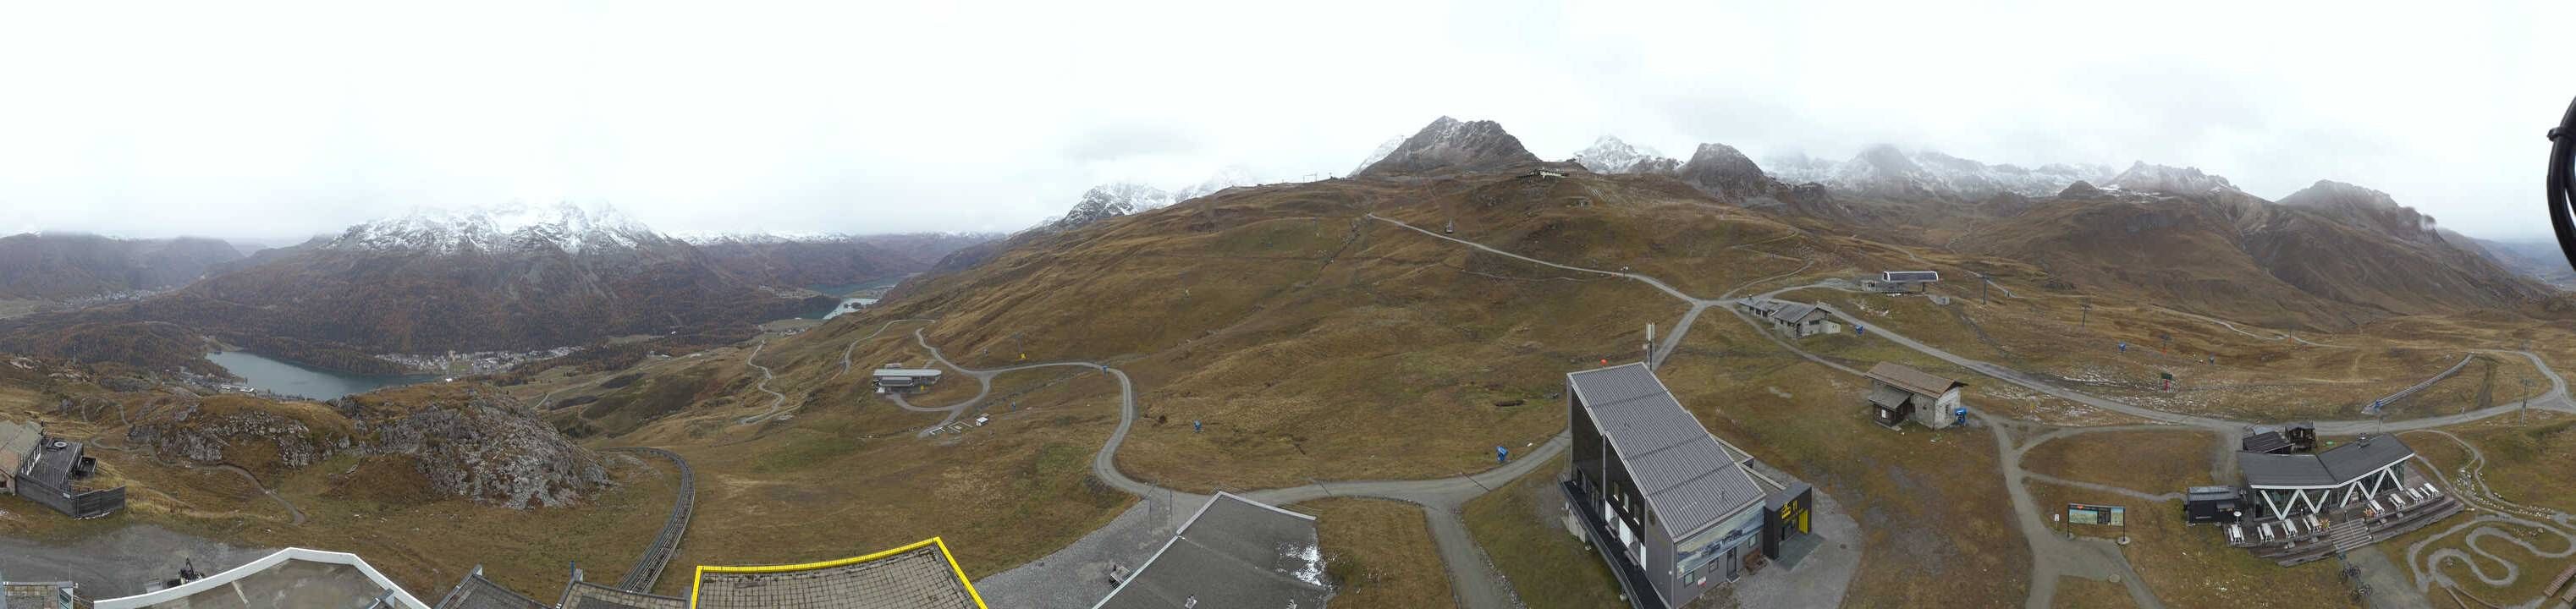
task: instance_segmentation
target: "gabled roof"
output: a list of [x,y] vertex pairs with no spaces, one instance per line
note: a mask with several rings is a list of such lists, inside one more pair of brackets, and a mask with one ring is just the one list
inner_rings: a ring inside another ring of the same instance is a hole
[[2280,431],[2265,431],[2245,436],[2241,441],[2241,447],[2244,452],[2271,453],[2290,447],[2290,443]]
[[1944,394],[1950,389],[1966,385],[1956,380],[1927,373],[1905,365],[1892,362],[1881,362],[1867,372],[1868,377],[1916,394],[1936,396]]
[[1569,385],[1605,439],[1614,448],[1667,535],[1678,540],[1764,498],[1765,493],[1734,455],[1740,454],[1719,441],[1683,407],[1645,364],[1634,363],[1568,374]]
[[2239,466],[2248,485],[2270,487],[2324,487],[2339,486],[2409,458],[2415,454],[2410,447],[2393,437],[2383,436],[2345,444],[2320,453],[2283,455],[2247,452],[2238,454]]
[[1194,606],[1200,609],[1227,608],[1322,607],[1334,592],[1322,582],[1324,567],[1314,518],[1219,491],[1176,534],[1166,545],[1100,602],[1093,609],[1180,609]]
[[1794,323],[1800,323],[1806,321],[1808,317],[1824,315],[1814,304],[1795,302],[1789,302],[1764,314],[1766,317],[1776,320]]

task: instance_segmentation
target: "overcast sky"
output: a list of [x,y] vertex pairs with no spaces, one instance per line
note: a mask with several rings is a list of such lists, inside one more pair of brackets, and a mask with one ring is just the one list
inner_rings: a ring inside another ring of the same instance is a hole
[[485,206],[514,200],[606,202],[663,231],[819,231],[1014,230],[1064,210],[1091,184],[1127,179],[1175,189],[1234,165],[1275,180],[1347,172],[1375,146],[1443,115],[1499,121],[1543,158],[1562,158],[1607,133],[1681,157],[1700,141],[1730,142],[1757,158],[1793,150],[1838,159],[1881,141],[1992,162],[2197,165],[2271,199],[2326,178],[2376,187],[2466,233],[2495,237],[2541,236],[2543,134],[2576,94],[2576,41],[2544,30],[2576,22],[2576,2],[2244,2],[1994,3],[1972,10],[1921,2],[1353,2],[1185,2],[468,3],[13,3],[0,10],[0,231],[80,230],[130,236],[289,237],[322,233],[417,206]]

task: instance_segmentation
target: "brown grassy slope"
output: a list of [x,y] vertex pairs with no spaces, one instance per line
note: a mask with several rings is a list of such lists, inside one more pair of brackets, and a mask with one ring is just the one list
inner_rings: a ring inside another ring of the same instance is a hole
[[[1116,386],[1106,375],[1090,373],[1025,394],[1017,411],[996,412],[990,425],[922,440],[907,432],[874,437],[865,430],[889,427],[877,417],[915,417],[884,404],[808,408],[787,421],[753,427],[733,423],[741,413],[728,409],[663,419],[616,442],[667,446],[687,456],[698,473],[699,506],[688,540],[673,564],[777,564],[855,556],[934,536],[943,536],[971,577],[982,577],[1053,552],[1116,515],[1133,498],[1090,480],[1087,465],[1117,417]],[[681,591],[684,584],[667,578],[657,590],[665,594]],[[1034,370],[1004,375],[1045,375]]]
[[1358,609],[1381,608],[1425,608],[1454,606],[1447,575],[1436,552],[1421,507],[1406,503],[1358,498],[1335,498],[1299,504],[1292,509],[1317,516],[1322,546],[1329,564],[1328,573],[1338,588],[1331,606]]
[[1511,581],[1519,600],[1535,609],[1613,607],[1621,605],[1619,584],[1602,558],[1569,532],[1562,523],[1565,501],[1554,485],[1564,468],[1541,468],[1466,504],[1463,515],[1472,535],[1499,571]]
[[2023,463],[2028,470],[2065,479],[2109,485],[2150,494],[2181,493],[2188,487],[2213,484],[2210,478],[2213,444],[2221,439],[2206,431],[2179,428],[2172,430],[2094,432],[2058,438],[2026,451]]
[[[1719,267],[1733,263],[1775,274],[1798,268],[1774,255],[1717,246],[1660,259],[1642,242],[1703,243],[1723,225],[1777,225],[1733,209],[1614,177],[1531,178],[1471,176],[1411,183],[1342,180],[1297,186],[1244,189],[1035,241],[964,273],[928,279],[909,297],[833,333],[871,332],[879,319],[937,315],[930,341],[969,366],[1001,366],[1027,352],[1031,360],[1108,359],[1136,376],[1149,425],[1140,426],[1120,461],[1131,473],[1185,488],[1260,488],[1323,479],[1432,477],[1484,468],[1495,445],[1519,446],[1543,440],[1562,428],[1562,412],[1492,404],[1515,399],[1538,401],[1557,391],[1565,370],[1636,358],[1648,322],[1668,327],[1683,306],[1634,281],[1555,269],[1501,257],[1362,217],[1371,210],[1438,228],[1453,211],[1463,226],[1528,228],[1523,235],[1470,235],[1531,255],[1616,267],[1626,260],[1693,268],[1704,292],[1718,292]],[[1656,239],[1602,239],[1544,226],[1599,223]],[[1580,190],[1592,204],[1568,207],[1563,194]],[[1207,422],[1204,434],[1189,431],[1192,420]]]
[[2018,604],[2027,592],[2029,555],[2008,510],[1996,508],[2004,495],[1993,440],[1984,430],[1960,428],[1947,431],[1894,433],[1872,423],[1858,399],[1867,386],[1863,379],[1811,363],[1770,345],[1749,326],[1732,318],[1704,318],[1690,333],[1690,343],[1734,354],[1724,358],[1672,358],[1658,374],[1713,433],[1834,497],[1862,528],[1862,540],[1828,540],[1861,548],[1865,551],[1846,603],[1859,606],[2005,606]]
[[2075,285],[2144,298],[2182,309],[2278,327],[2342,329],[2386,316],[2517,308],[2544,292],[2485,259],[2436,243],[2421,243],[2332,218],[2315,210],[2266,203],[2248,198],[2133,197],[2116,200],[2040,200],[2026,212],[1981,223],[1975,232],[1957,242],[1963,250],[2031,261]]

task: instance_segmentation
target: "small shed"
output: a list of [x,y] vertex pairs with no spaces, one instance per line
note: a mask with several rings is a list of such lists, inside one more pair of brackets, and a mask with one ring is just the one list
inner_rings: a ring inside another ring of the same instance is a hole
[[872,383],[877,389],[877,393],[915,393],[928,386],[936,384],[943,375],[942,371],[934,369],[894,368],[883,368],[874,371]]
[[1921,293],[1927,291],[1929,284],[1939,281],[1939,275],[1937,271],[1922,270],[1924,271],[1881,271],[1879,278],[1862,280],[1864,290],[1881,293]]
[[1881,424],[1892,428],[1909,419],[1932,429],[1942,429],[1957,423],[1964,409],[1960,394],[1966,383],[1924,372],[1899,363],[1881,362],[1865,374],[1872,380],[1872,387],[1866,395],[1865,402],[1873,408],[1876,420]]
[[2244,494],[2240,488],[2229,486],[2190,487],[2186,494],[2186,509],[2187,521],[2193,523],[2224,522],[2234,522],[2239,519],[2237,515],[2242,509]]

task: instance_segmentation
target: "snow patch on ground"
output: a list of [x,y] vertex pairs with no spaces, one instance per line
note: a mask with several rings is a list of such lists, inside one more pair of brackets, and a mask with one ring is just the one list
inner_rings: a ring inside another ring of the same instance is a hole
[[1299,565],[1291,575],[1302,581],[1319,586],[1326,586],[1323,577],[1325,564],[1319,547],[1310,545],[1292,545],[1282,550],[1283,557],[1299,562]]

